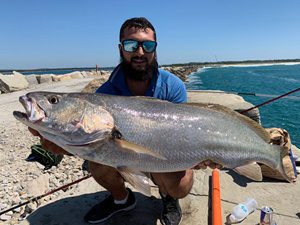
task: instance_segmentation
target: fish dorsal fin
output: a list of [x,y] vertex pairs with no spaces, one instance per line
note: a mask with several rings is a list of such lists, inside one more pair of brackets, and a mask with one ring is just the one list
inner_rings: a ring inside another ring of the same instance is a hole
[[166,103],[170,104],[168,103],[173,104],[170,102],[165,100],[159,99],[149,96],[130,96],[130,98],[137,99],[150,102],[162,102]]
[[233,170],[239,174],[253,180],[258,181],[262,181],[262,174],[260,166],[255,162],[253,163],[252,163],[238,167],[234,168]]
[[217,105],[215,104],[205,103],[191,102],[188,102],[184,103],[184,104],[192,106],[206,108],[210,105]]
[[149,178],[145,176],[142,172],[131,169],[126,167],[120,166],[121,167],[117,167],[117,169],[123,178],[136,189],[147,196],[151,197],[151,189],[150,182],[151,182]]
[[141,96],[137,95],[139,96],[130,96],[130,98],[143,99],[156,100],[161,100],[150,96]]
[[217,111],[231,116],[237,119],[238,119],[248,125],[248,127],[252,129],[258,136],[262,138],[265,142],[270,143],[270,136],[268,132],[258,123],[252,119],[231,109],[227,107],[218,104],[204,103],[185,103],[188,105],[192,105],[190,106],[205,108],[209,110]]
[[153,151],[149,149],[144,147],[127,141],[122,139],[114,139],[114,141],[117,145],[121,151],[128,151],[137,154],[143,154],[147,155],[160,159],[166,160],[166,158],[161,155],[160,154]]

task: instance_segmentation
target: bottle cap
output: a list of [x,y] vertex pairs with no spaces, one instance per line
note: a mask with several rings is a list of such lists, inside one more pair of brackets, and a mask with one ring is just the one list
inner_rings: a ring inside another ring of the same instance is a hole
[[232,214],[230,214],[229,218],[230,222],[236,222],[236,219],[234,215]]

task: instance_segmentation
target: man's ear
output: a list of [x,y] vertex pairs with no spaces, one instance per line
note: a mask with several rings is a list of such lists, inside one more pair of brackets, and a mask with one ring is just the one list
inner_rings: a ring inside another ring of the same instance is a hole
[[120,58],[120,63],[123,62],[123,57],[124,59],[123,54],[123,53],[121,44],[119,44],[119,48]]
[[123,57],[122,45],[120,44],[118,44],[119,49],[120,57]]

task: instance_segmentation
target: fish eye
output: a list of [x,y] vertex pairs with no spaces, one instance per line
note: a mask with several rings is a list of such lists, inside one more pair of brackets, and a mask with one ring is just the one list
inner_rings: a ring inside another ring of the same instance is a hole
[[59,102],[59,98],[56,96],[50,96],[48,99],[48,101],[52,104],[57,104]]

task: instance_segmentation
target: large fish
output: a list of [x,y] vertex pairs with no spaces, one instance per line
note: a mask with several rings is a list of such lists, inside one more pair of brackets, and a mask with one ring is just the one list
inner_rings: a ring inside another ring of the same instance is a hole
[[260,168],[256,163],[261,163],[279,171],[287,180],[291,181],[285,173],[282,162],[283,152],[279,146],[269,144],[269,134],[257,123],[249,118],[221,106],[212,105],[175,104],[165,101],[143,97],[128,97],[99,94],[33,92],[19,98],[27,113],[14,112],[14,116],[23,123],[36,130],[44,137],[60,146],[69,152],[83,158],[117,168],[125,178],[130,181],[130,174],[140,174],[140,171],[147,172],[171,172],[185,170],[192,167],[205,160],[210,160],[227,168],[233,169],[239,173],[255,180],[262,180]]

